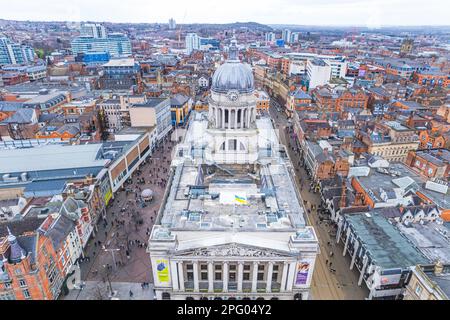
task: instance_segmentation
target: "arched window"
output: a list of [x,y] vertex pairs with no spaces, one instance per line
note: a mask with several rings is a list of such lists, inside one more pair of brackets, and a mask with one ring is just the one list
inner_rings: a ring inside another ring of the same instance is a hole
[[195,300],[193,297],[189,296],[185,298],[187,299],[185,300]]
[[209,300],[208,297],[201,297],[200,300]]
[[300,293],[298,293],[294,295],[294,300],[302,300],[302,294]]
[[255,300],[266,300],[262,297],[259,297]]
[[166,292],[163,292],[162,295],[162,300],[170,300],[170,293]]

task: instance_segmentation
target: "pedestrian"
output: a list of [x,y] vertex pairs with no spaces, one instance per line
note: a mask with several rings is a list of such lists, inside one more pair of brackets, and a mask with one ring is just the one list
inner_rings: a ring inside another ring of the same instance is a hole
[[332,252],[334,251],[330,251],[330,257],[332,257],[334,253]]
[[326,264],[328,267],[328,264],[329,260],[327,258],[326,260]]
[[134,297],[133,296],[133,293],[130,289],[129,294],[130,298]]

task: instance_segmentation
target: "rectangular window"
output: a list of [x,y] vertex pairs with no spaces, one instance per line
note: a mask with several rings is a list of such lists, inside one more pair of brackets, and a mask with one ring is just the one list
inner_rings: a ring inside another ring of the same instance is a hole
[[221,272],[216,272],[215,275],[215,280],[217,281],[221,281],[222,279]]
[[31,296],[28,290],[29,289],[25,289],[24,288],[23,293],[25,297],[26,298],[30,298]]
[[201,272],[201,280],[204,281],[208,280],[208,273],[206,272]]
[[415,290],[416,293],[419,297],[422,291],[422,287],[418,284],[417,283]]
[[26,287],[27,285],[25,281],[26,280],[19,280],[19,283],[20,287]]
[[189,271],[187,273],[187,280],[189,281],[193,281],[194,279],[194,273]]

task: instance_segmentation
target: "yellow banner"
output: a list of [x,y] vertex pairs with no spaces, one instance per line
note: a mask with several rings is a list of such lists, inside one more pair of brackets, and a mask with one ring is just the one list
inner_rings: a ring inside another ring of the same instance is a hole
[[160,259],[156,261],[157,263],[157,274],[159,282],[169,282],[169,276],[168,261],[165,259]]

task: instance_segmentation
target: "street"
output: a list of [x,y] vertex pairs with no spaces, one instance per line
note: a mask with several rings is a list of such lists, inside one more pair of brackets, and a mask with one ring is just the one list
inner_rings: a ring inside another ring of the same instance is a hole
[[[368,290],[364,287],[357,286],[358,276],[358,271],[349,269],[349,260],[341,255],[343,250],[342,244],[337,246],[332,235],[334,232],[333,227],[325,221],[320,221],[317,209],[321,203],[320,194],[310,191],[310,185],[311,181],[308,177],[307,171],[300,165],[301,161],[299,153],[296,149],[297,147],[296,138],[293,133],[289,128],[290,124],[283,110],[278,104],[271,101],[271,106],[269,112],[276,125],[279,130],[280,142],[286,145],[288,152],[296,172],[296,182],[303,200],[306,200],[307,216],[309,224],[313,226],[319,239],[320,253],[317,259],[312,282],[311,299],[316,300],[336,300],[340,299],[355,300],[362,300],[368,296]],[[328,266],[331,261],[332,267]]]

